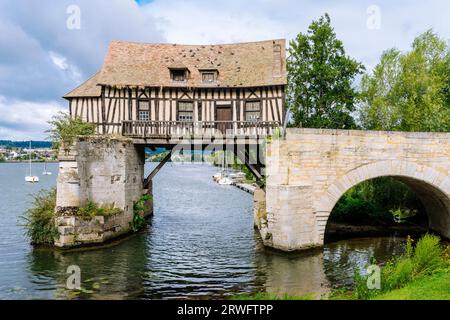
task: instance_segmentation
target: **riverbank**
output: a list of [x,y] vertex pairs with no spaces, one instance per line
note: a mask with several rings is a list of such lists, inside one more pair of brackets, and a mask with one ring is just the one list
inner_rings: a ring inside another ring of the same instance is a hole
[[329,242],[360,237],[374,237],[385,236],[395,234],[399,236],[410,236],[417,237],[427,232],[428,230],[425,226],[401,224],[397,225],[353,225],[346,223],[329,222],[327,226],[325,237],[325,241]]
[[403,288],[394,290],[390,292],[376,296],[373,300],[450,300],[450,270],[447,270],[428,276],[422,278],[407,285]]
[[[392,290],[388,292],[377,295],[368,300],[450,300],[450,270],[443,270],[428,276],[424,276],[414,281],[407,284],[402,288]],[[334,292],[330,297],[331,300],[356,300],[352,292],[348,291],[344,291],[342,292]]]
[[[408,284],[404,287],[400,289],[396,289],[376,296],[369,300],[450,300],[450,270],[442,271],[432,275],[423,277],[415,281]],[[237,295],[232,297],[231,300],[314,300],[314,294],[299,296],[285,294],[283,295],[279,295],[265,292],[261,292],[253,295]],[[333,295],[328,299],[335,300],[355,300],[351,292],[345,292]],[[328,300],[325,296],[323,299]]]
[[256,187],[254,185],[246,183],[239,183],[233,182],[232,185],[243,191],[248,193],[252,195],[253,195],[256,189]]

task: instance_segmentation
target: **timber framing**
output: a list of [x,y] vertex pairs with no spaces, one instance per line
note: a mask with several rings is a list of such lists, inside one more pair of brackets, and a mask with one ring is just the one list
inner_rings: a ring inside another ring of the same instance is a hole
[[[64,97],[69,101],[70,115],[97,125],[97,134],[123,134],[125,122],[145,120],[155,124],[162,122],[171,122],[178,128],[180,102],[193,102],[193,122],[203,122],[202,127],[209,126],[211,121],[235,121],[234,127],[239,127],[242,122],[250,120],[246,112],[247,102],[259,103],[259,115],[256,122],[272,123],[276,125],[282,125],[286,117],[285,102],[286,70],[284,40],[271,40],[239,44],[190,46],[158,44],[139,44],[123,42],[112,42],[101,70]],[[184,65],[188,71],[186,81],[178,82],[172,80],[170,70],[175,65]],[[216,70],[213,83],[202,83],[202,74],[205,70]],[[139,112],[140,101],[148,101],[148,112]],[[217,112],[225,106],[229,107],[231,112]]]

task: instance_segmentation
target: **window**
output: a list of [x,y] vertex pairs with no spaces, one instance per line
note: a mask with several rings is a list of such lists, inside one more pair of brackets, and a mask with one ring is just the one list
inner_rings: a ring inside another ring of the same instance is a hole
[[184,82],[186,79],[186,70],[184,69],[172,69],[171,72],[171,76],[173,81],[178,82]]
[[216,75],[215,72],[211,71],[209,72],[202,72],[202,82],[207,84],[211,84],[215,82]]
[[260,101],[247,101],[245,105],[245,120],[248,121],[260,121],[261,119],[261,105]]
[[178,104],[178,121],[193,121],[194,107],[194,103],[192,102],[179,101]]
[[149,101],[144,100],[140,100],[138,103],[138,119],[142,121],[149,121],[150,119],[150,114]]
[[149,111],[139,111],[139,120],[144,121],[148,121],[150,120]]

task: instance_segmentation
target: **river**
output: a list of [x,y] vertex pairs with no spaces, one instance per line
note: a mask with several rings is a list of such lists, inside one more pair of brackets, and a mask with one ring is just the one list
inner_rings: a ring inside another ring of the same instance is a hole
[[[219,298],[241,293],[252,293],[260,291],[301,295],[313,293],[318,297],[330,288],[350,285],[356,267],[363,268],[372,256],[380,263],[401,253],[405,242],[403,238],[393,236],[345,240],[326,244],[324,248],[315,252],[288,254],[264,249],[258,234],[253,230],[252,196],[232,186],[219,186],[211,181],[216,169],[208,165],[169,163],[159,172],[154,181],[154,215],[149,226],[144,231],[106,247],[85,251],[64,252],[48,249],[34,249],[22,230],[20,217],[32,201],[32,194],[55,185],[58,167],[57,163],[47,165],[53,176],[42,176],[39,184],[26,184],[24,180],[28,164],[0,164],[0,299],[65,299],[77,298],[100,299],[150,299]],[[77,265],[81,268],[82,292],[77,294],[65,289],[67,276],[66,271],[69,265]],[[32,167],[35,173],[42,173],[44,164],[36,164]],[[147,164],[146,171],[155,164]]]

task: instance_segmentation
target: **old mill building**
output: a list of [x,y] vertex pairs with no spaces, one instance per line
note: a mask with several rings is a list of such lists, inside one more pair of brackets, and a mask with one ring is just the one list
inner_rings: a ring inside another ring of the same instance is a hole
[[285,116],[285,104],[286,68],[285,41],[280,39],[256,42],[212,45],[149,44],[115,41],[111,42],[101,70],[78,87],[64,96],[69,102],[71,116],[97,124],[97,132],[120,134],[131,136],[138,135],[171,134],[180,129],[228,131],[245,134],[256,128],[262,133],[281,124]]

